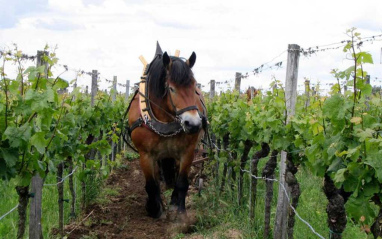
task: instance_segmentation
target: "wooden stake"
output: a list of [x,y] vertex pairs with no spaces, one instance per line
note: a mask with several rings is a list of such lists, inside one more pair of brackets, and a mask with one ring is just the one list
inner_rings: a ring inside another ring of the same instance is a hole
[[126,80],[126,89],[125,96],[125,100],[128,100],[130,94],[129,89],[130,91],[130,80]]
[[57,183],[58,196],[59,216],[59,225],[58,227],[61,238],[65,237],[64,236],[64,203],[64,187],[63,182],[61,182],[63,177],[64,161],[57,166],[57,175],[56,179],[58,184]]
[[310,104],[310,82],[311,81],[307,80],[305,82],[305,96],[306,94],[305,108],[307,108]]
[[215,80],[211,80],[210,83],[210,98],[213,98],[215,95]]
[[241,80],[242,74],[238,72],[236,72],[235,79],[235,90],[236,90],[240,93]]
[[[31,180],[31,192],[30,192],[32,196],[30,204],[29,227],[29,238],[34,239],[39,239],[43,237],[42,234],[41,220],[42,214],[42,196],[43,180],[40,176],[37,170]],[[42,57],[44,54],[48,54],[47,52],[39,51],[37,53],[37,67],[44,65],[46,66],[44,74],[46,74],[42,77],[47,78],[48,76],[48,66]]]
[[36,172],[31,181],[31,191],[30,193],[32,196],[30,204],[29,234],[29,238],[32,239],[38,239],[43,238],[42,233],[41,219],[42,215],[42,196],[43,180],[38,173],[39,172]]
[[[114,76],[113,79],[113,85],[112,102],[115,102],[116,100],[117,88],[116,90],[117,84],[117,76]],[[112,148],[111,161],[115,161],[116,156],[117,152],[117,146],[115,142],[113,140],[112,144]],[[106,162],[104,162],[104,165],[106,165]]]
[[[299,60],[300,52],[300,46],[295,44],[290,44],[288,47],[288,57],[287,62],[286,83],[285,93],[286,107],[286,123],[288,123],[291,116],[295,115],[295,108],[297,97],[297,81]],[[284,187],[289,194],[289,189],[287,184],[285,181],[286,164],[287,152],[283,151],[281,153],[280,171],[279,176],[279,183],[278,198],[274,234],[274,239],[287,239],[287,220],[289,205],[287,197],[283,188]]]
[[92,76],[91,93],[91,106],[94,106],[95,99],[97,92],[97,87],[98,71],[96,70],[92,70]]

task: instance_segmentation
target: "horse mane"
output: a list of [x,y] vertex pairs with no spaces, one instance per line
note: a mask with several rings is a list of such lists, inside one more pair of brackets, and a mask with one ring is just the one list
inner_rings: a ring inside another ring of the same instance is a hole
[[[148,82],[148,86],[150,90],[150,93],[154,94],[157,98],[161,98],[165,95],[166,91],[165,84],[167,76],[167,72],[163,63],[162,55],[157,55],[154,59],[150,64],[150,69],[148,74],[149,76]],[[170,75],[171,77],[170,81],[178,86],[188,87],[193,82],[194,78],[192,70],[190,68],[182,58],[171,56],[172,63],[170,71]]]

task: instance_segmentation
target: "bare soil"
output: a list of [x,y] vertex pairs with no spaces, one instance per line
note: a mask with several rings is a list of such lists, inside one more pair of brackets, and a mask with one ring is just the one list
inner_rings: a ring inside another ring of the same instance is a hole
[[[140,238],[173,238],[179,233],[187,233],[192,231],[196,221],[196,216],[189,199],[190,195],[197,193],[197,189],[190,183],[189,197],[186,200],[189,222],[187,223],[180,223],[175,212],[171,213],[167,210],[165,214],[159,219],[154,219],[148,216],[145,209],[145,204],[147,196],[144,187],[145,181],[139,165],[139,160],[128,162],[127,167],[115,170],[108,179],[105,186],[113,189],[118,190],[118,195],[108,195],[105,202],[90,205],[83,214],[82,219],[78,219],[77,222],[66,226],[65,231],[68,239],[91,238],[109,239],[116,238],[123,238],[127,239]],[[163,203],[167,204],[165,198]]]

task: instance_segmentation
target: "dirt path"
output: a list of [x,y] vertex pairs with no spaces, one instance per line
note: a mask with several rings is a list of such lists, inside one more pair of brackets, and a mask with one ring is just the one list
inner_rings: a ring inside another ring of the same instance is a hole
[[[106,186],[118,190],[118,194],[113,196],[109,195],[105,203],[97,203],[92,205],[87,209],[81,222],[66,226],[65,231],[69,234],[67,239],[75,239],[84,238],[85,234],[89,238],[123,238],[127,239],[144,238],[171,238],[176,235],[176,231],[185,231],[189,230],[190,226],[181,226],[172,219],[167,218],[161,219],[155,219],[148,217],[145,210],[146,194],[144,187],[144,179],[140,169],[138,159],[128,163],[128,167],[115,170],[106,182]],[[191,221],[194,221],[192,217],[193,211],[188,208],[188,214]],[[189,192],[194,194],[196,190],[191,186]]]

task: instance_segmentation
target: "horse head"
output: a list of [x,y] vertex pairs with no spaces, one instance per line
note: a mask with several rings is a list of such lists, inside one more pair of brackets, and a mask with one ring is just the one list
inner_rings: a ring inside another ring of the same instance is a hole
[[166,51],[161,58],[166,71],[165,83],[165,94],[167,105],[171,112],[176,115],[186,133],[191,134],[199,132],[202,127],[202,121],[197,104],[199,98],[196,93],[196,82],[192,70],[196,60],[196,55],[193,51],[189,59],[185,60],[181,58],[173,56],[169,57]]

